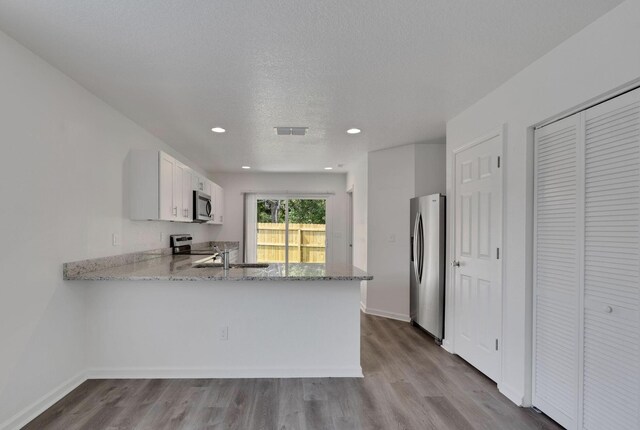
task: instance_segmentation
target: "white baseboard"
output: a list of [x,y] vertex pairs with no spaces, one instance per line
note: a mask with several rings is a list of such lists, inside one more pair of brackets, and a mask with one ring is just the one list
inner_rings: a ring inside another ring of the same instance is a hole
[[0,430],[16,430],[21,428],[38,416],[80,385],[87,380],[86,373],[81,372],[61,384],[43,396],[31,405],[27,407],[0,425]]
[[405,322],[410,322],[410,318],[409,315],[396,313],[367,307],[361,301],[361,310],[365,313],[371,315],[383,317],[397,320]]
[[451,354],[455,354],[455,352],[453,346],[451,342],[445,338],[442,343],[441,347],[445,350]]
[[504,384],[498,384],[498,389],[500,393],[501,393],[511,401],[518,406],[524,406],[524,398],[523,394],[512,388]]
[[318,378],[363,377],[362,368],[358,366],[349,368],[252,368],[98,368],[90,369],[87,373],[87,379],[218,379],[241,378]]

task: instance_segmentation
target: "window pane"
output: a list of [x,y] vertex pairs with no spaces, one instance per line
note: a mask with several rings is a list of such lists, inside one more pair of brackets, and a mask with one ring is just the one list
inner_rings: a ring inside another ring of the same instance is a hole
[[289,233],[287,238],[286,212],[287,200],[273,200],[263,199],[257,201],[257,262],[280,263],[286,262],[288,249],[288,261],[292,263],[325,263],[326,259],[326,199],[288,199],[288,207]]
[[286,200],[271,199],[257,200],[257,262],[264,263],[284,263],[286,258],[286,231],[285,216]]
[[326,200],[322,199],[289,199],[289,262],[316,263],[325,263],[326,257]]

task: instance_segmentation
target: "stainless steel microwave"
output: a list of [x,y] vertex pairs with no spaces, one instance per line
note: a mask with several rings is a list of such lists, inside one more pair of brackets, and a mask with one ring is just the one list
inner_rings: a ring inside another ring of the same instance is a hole
[[211,200],[211,196],[200,191],[194,191],[193,201],[194,207],[193,213],[194,215],[194,221],[202,223],[210,221],[214,218],[212,214],[213,209]]

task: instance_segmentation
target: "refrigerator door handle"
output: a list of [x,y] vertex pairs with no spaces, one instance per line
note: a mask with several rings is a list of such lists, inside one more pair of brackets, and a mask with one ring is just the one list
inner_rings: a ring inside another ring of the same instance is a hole
[[418,243],[419,247],[418,248],[418,280],[420,284],[422,282],[424,265],[424,255],[425,257],[424,248],[425,244],[424,235],[424,231],[422,218],[422,214],[419,212],[418,219],[418,239],[419,237]]
[[410,261],[413,262],[414,262],[414,237],[415,236],[411,235],[410,240]]
[[418,227],[420,215],[419,212],[416,216],[414,224],[414,232],[412,244],[412,258],[414,269],[414,274],[416,278],[417,283],[420,284],[419,267],[419,257],[420,259],[418,248],[419,238]]

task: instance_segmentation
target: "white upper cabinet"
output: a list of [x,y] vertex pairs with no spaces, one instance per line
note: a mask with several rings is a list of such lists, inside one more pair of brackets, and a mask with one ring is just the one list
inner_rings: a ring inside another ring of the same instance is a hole
[[189,168],[185,166],[182,171],[182,211],[181,213],[185,222],[193,222],[193,197],[192,180],[193,172]]
[[[132,175],[131,180],[134,187],[142,183],[150,186],[141,189],[139,193],[132,193],[130,202],[132,213],[131,219],[150,219],[173,220],[177,214],[174,210],[173,197],[174,169],[175,161],[166,154],[160,152],[159,159],[159,200],[157,205],[159,212],[155,210],[156,204],[153,191],[151,189],[154,185],[154,180],[155,174],[154,169],[149,166],[148,172],[143,170],[139,170],[132,166],[131,173]],[[143,153],[137,154],[140,162],[145,162],[150,161],[150,166],[152,160],[146,160]]]
[[192,184],[192,189],[193,191],[197,191],[204,192],[205,188],[205,181],[207,180],[200,175],[194,172],[193,173]]
[[214,223],[219,224],[223,224],[224,218],[224,191],[222,187],[214,183],[215,187],[215,195],[214,218]]
[[210,192],[213,210],[212,211],[212,220],[207,222],[207,224],[223,224],[224,215],[223,217],[224,209],[224,193],[222,187],[208,180],[207,188]]
[[130,193],[129,197],[130,207],[130,218],[134,220],[159,220],[179,222],[193,222],[193,190],[201,191],[211,196],[215,208],[215,188],[208,179],[198,174],[188,167],[162,151],[132,150],[128,158],[129,169]]
[[176,161],[173,168],[174,172],[173,177],[172,199],[174,220],[179,221],[183,221],[185,217],[184,216],[183,199],[182,201],[183,189],[183,185],[184,167]]

